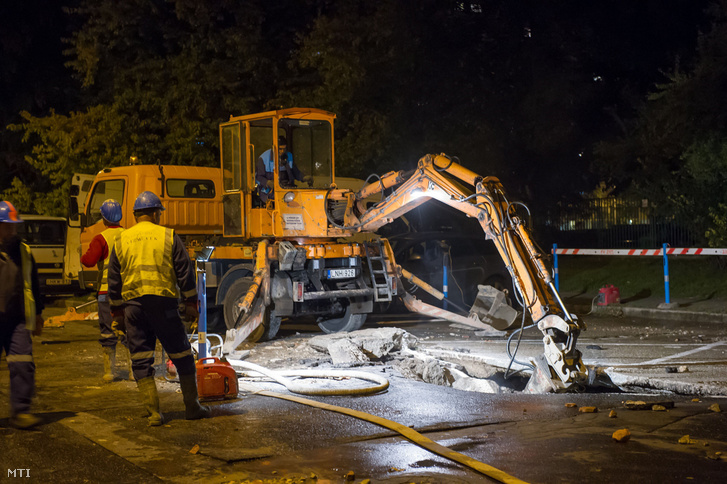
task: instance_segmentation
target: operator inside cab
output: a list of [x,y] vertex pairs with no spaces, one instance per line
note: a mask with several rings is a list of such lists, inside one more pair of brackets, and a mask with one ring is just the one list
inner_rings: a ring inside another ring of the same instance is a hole
[[[295,181],[307,181],[310,185],[312,181],[311,176],[305,176],[295,165],[293,161],[293,155],[287,149],[287,140],[285,136],[278,137],[278,151],[277,155],[279,174],[279,183],[282,188],[296,188]],[[268,199],[273,199],[273,190],[272,183],[267,182],[274,180],[274,173],[275,159],[273,156],[272,149],[268,149],[256,160],[256,181],[259,195],[262,202],[266,203]]]

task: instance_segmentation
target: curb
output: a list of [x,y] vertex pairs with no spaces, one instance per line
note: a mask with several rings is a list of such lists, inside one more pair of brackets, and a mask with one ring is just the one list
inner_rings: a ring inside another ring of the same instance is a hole
[[[590,315],[615,316],[621,315],[641,318],[671,320],[694,321],[713,323],[727,323],[727,314],[723,313],[713,313],[667,309],[660,309],[631,307],[613,304],[608,306],[594,306]],[[577,314],[581,315],[591,311],[592,308],[588,306],[575,305],[573,308]]]

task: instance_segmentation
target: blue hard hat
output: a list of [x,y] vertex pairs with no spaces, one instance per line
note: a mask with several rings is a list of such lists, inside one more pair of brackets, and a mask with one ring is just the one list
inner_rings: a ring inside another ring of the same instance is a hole
[[107,199],[101,204],[100,210],[102,217],[107,221],[111,223],[115,223],[119,222],[122,218],[122,209],[120,203],[113,199]]
[[134,211],[150,209],[154,209],[165,210],[158,196],[150,191],[144,191],[136,198],[133,209]]
[[0,204],[0,222],[9,223],[22,223],[23,221],[19,216],[17,211],[11,203],[3,200]]

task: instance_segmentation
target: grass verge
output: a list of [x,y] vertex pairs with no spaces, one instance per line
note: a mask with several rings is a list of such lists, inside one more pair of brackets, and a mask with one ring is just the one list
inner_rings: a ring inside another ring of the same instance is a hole
[[[564,293],[585,293],[595,295],[601,287],[611,284],[619,288],[622,299],[633,297],[664,297],[664,270],[662,257],[597,256],[558,256],[560,291]],[[727,298],[727,283],[725,261],[715,256],[680,256],[668,258],[670,289],[671,298]]]

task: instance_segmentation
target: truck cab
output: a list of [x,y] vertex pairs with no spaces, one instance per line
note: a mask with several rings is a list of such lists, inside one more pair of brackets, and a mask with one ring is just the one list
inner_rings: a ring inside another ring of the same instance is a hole
[[[172,228],[181,236],[190,251],[194,252],[196,247],[200,247],[211,238],[222,234],[222,180],[219,168],[213,168],[167,165],[132,165],[121,167],[105,168],[97,174],[88,194],[84,209],[79,218],[81,227],[80,242],[77,257],[86,252],[92,239],[106,229],[100,214],[100,207],[106,199],[114,199],[121,204],[123,216],[119,224],[126,229],[134,225],[133,207],[136,197],[143,191],[151,191],[159,196],[166,210],[162,212],[161,225]],[[98,272],[96,267],[90,268],[83,267],[79,274],[79,281],[82,287],[89,289],[93,288],[97,280]]]
[[[290,108],[280,110],[230,118],[228,122],[220,125],[221,162],[224,192],[222,197],[225,208],[224,236],[238,236],[244,239],[256,239],[266,237],[330,237],[323,207],[327,192],[334,183],[333,123],[336,115],[319,109],[303,108]],[[302,187],[281,184],[281,171],[278,147],[280,137],[287,138],[287,152],[291,153],[295,166],[306,175],[312,177],[311,185]],[[258,190],[266,188],[256,183],[256,165],[259,158],[269,150],[274,162],[271,198],[265,202],[260,199]]]

